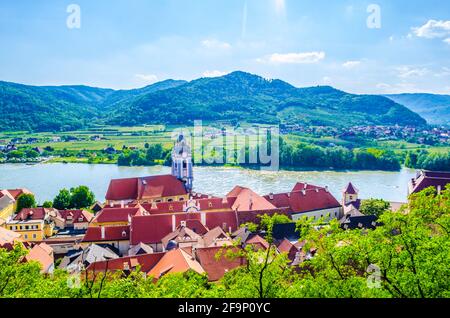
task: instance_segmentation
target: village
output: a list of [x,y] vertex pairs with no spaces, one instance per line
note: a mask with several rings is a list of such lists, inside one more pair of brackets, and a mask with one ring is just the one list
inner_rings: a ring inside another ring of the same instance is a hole
[[[190,146],[181,135],[172,151],[172,174],[111,180],[103,202],[97,202],[88,209],[61,210],[43,207],[27,208],[16,211],[19,196],[32,192],[26,189],[5,189],[0,191],[0,248],[12,249],[17,242],[29,251],[24,260],[40,262],[42,273],[49,274],[57,268],[66,270],[71,273],[92,272],[122,272],[126,275],[138,268],[146,275],[158,279],[167,274],[191,271],[206,275],[211,283],[220,279],[229,271],[244,265],[245,261],[241,256],[233,259],[215,257],[223,249],[242,249],[249,246],[256,250],[269,249],[271,245],[266,239],[264,231],[256,231],[248,225],[260,223],[262,216],[284,216],[289,219],[289,223],[275,224],[271,234],[278,253],[286,253],[292,267],[314,257],[316,250],[304,250],[305,242],[300,239],[295,222],[305,217],[318,221],[327,222],[335,218],[343,229],[372,229],[378,226],[376,215],[365,215],[360,211],[361,201],[357,187],[350,182],[342,191],[342,198],[334,197],[326,185],[314,185],[298,180],[290,192],[259,194],[248,188],[237,185],[223,197],[217,197],[195,191],[194,170]],[[409,195],[429,187],[435,187],[439,193],[450,181],[450,173],[421,171],[407,184]],[[398,211],[404,203],[390,202],[391,211]]]

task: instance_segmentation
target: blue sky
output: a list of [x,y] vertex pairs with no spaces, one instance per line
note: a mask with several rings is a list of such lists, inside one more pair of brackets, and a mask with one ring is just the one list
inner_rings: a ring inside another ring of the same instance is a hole
[[[373,0],[369,1],[329,0],[88,0],[55,1],[38,0],[0,1],[0,80],[39,85],[56,85],[79,84],[120,89],[140,87],[169,78],[189,80],[204,76],[216,76],[236,70],[243,70],[269,78],[279,78],[299,87],[319,85],[329,85],[354,93],[434,92],[450,94],[450,2],[445,0]],[[67,6],[77,4],[80,9],[80,28],[69,28]],[[380,10],[380,28],[369,28],[367,22],[374,12],[367,9],[372,4],[376,4]]]

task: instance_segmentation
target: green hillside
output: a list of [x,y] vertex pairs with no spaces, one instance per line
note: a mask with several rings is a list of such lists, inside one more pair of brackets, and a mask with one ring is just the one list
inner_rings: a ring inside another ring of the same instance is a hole
[[107,123],[128,126],[146,124],[189,124],[198,119],[209,121],[218,120],[255,122],[260,123],[274,123],[346,126],[376,124],[422,125],[426,123],[419,115],[387,98],[380,96],[349,94],[327,86],[322,87],[298,88],[280,80],[267,80],[258,76],[242,72],[236,72],[216,78],[202,78],[190,82],[169,80],[138,89],[130,90],[116,90],[79,86],[40,87],[0,82],[0,108],[2,112],[0,119],[0,130],[28,130],[43,131],[79,129],[90,125]]
[[422,94],[400,94],[396,95],[385,95],[390,99],[405,106],[421,115],[424,118],[431,124],[450,124],[450,95]]

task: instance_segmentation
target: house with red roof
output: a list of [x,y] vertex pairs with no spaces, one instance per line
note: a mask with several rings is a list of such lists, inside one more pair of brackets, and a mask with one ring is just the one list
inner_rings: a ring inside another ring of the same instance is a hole
[[150,271],[148,271],[147,275],[153,277],[155,281],[167,274],[184,273],[190,271],[194,271],[200,274],[204,274],[205,271],[199,262],[195,258],[193,255],[191,255],[182,249],[175,249],[165,253],[159,261]]
[[134,207],[122,208],[109,208],[107,207],[101,210],[90,222],[90,226],[125,226],[129,225],[133,216],[140,216],[149,214],[142,206],[138,205]]
[[6,228],[10,230],[21,234],[23,239],[26,241],[30,241],[34,242],[43,240],[47,237],[51,237],[53,234],[54,224],[50,218],[49,213],[55,209],[50,209],[39,207],[37,208],[27,208],[23,209],[18,213],[9,221],[6,224]]
[[15,212],[17,207],[16,203],[18,198],[21,194],[32,194],[32,192],[27,189],[24,188],[20,189],[9,189],[0,190],[0,226],[4,225]]
[[33,261],[38,262],[41,268],[41,273],[47,274],[48,273],[52,273],[54,269],[54,260],[53,249],[48,245],[44,243],[40,243],[34,245],[30,250],[29,248],[28,254],[24,256],[24,261],[27,262]]
[[89,264],[86,270],[89,273],[119,272],[121,272],[127,275],[133,271],[135,271],[138,269],[143,273],[147,273],[156,266],[166,253],[152,253],[150,254],[146,254],[130,256],[112,259],[105,260]]
[[108,226],[88,227],[85,235],[81,242],[81,246],[84,247],[88,246],[91,244],[106,244],[111,246],[115,248],[120,251],[123,255],[127,254],[130,247],[130,225],[124,226]]
[[311,185],[304,183],[298,183],[291,192],[275,194],[272,193],[263,197],[278,208],[288,213],[294,221],[296,221],[304,217],[312,218],[317,220],[322,218],[327,219],[340,218],[342,214],[342,206],[329,191],[327,187],[320,187]]
[[448,184],[450,184],[450,172],[438,172],[426,171],[422,170],[417,174],[415,178],[411,179],[408,185],[408,196],[419,192],[429,187],[434,187],[438,193],[445,189]]
[[208,281],[218,281],[228,272],[239,267],[244,266],[246,262],[245,258],[241,257],[229,257],[230,252],[236,256],[239,250],[237,247],[226,247],[220,246],[218,247],[214,247],[198,248],[193,250],[194,257],[196,258],[204,270],[208,277]]
[[76,230],[86,230],[93,219],[94,215],[90,212],[85,210],[78,209],[80,210],[51,210],[49,213],[51,219],[55,222],[55,226],[60,229],[64,229],[68,228]]
[[111,206],[118,205],[124,206],[126,204],[134,202],[139,203],[166,202],[187,201],[189,198],[189,194],[183,181],[172,175],[156,175],[158,176],[140,177],[136,178],[118,179],[111,180],[106,195],[107,204]]

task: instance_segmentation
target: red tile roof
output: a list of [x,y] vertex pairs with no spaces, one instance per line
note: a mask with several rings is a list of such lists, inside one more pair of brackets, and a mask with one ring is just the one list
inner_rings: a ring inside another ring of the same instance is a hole
[[40,207],[38,208],[25,208],[20,211],[14,218],[15,221],[36,220],[44,220],[48,210],[44,208]]
[[50,272],[49,271],[52,266],[54,262],[53,250],[51,247],[44,243],[40,243],[33,246],[25,257],[26,262],[33,261],[37,261],[41,266],[41,272],[44,273]]
[[409,194],[417,193],[429,187],[434,187],[436,188],[440,187],[442,191],[445,189],[446,185],[450,183],[450,172],[441,172],[421,171],[419,175],[415,178],[410,181],[409,186]]
[[149,271],[158,263],[165,254],[166,253],[154,253],[150,254],[145,254],[125,257],[113,259],[106,261],[94,262],[89,265],[86,270],[89,272],[95,272],[93,273],[104,272],[105,270],[112,271],[122,271],[127,270],[134,270],[139,264],[141,272],[147,273]]
[[106,196],[106,200],[132,200],[149,199],[172,196],[183,195],[187,194],[187,192],[183,182],[171,175],[162,175],[156,176],[111,180]]
[[238,224],[238,220],[236,212],[231,211],[227,212],[213,212],[205,213],[206,217],[206,225],[209,229],[213,229],[216,227],[220,227],[226,232],[233,232],[237,230],[239,225]]
[[242,257],[231,258],[226,256],[229,249],[237,255],[238,248],[234,247],[209,247],[207,248],[199,248],[195,250],[195,254],[197,259],[207,274],[209,281],[217,281],[223,277],[225,273],[238,267],[245,265],[245,259]]
[[264,197],[271,202],[279,208],[287,208],[290,213],[300,213],[326,209],[340,207],[340,204],[330,192],[325,189],[321,188],[314,189],[295,192],[270,195]]
[[[173,231],[172,220],[172,214],[168,214],[164,215],[138,216],[132,217],[130,239],[130,245],[136,245],[142,242],[142,243],[149,244],[160,243],[162,239],[167,235]],[[176,224],[175,227],[179,225],[180,224]]]
[[291,191],[291,192],[295,192],[305,190],[310,190],[318,188],[320,189],[324,187],[321,187],[306,183],[298,182]]
[[13,198],[17,200],[18,197],[22,194],[32,194],[32,192],[25,188],[21,188],[23,189],[15,189],[7,190],[13,197]]
[[99,223],[120,222],[128,222],[129,218],[136,215],[144,215],[146,211],[142,207],[138,207],[128,208],[105,208],[96,215],[92,222],[93,223]]
[[59,215],[64,219],[67,220],[70,215],[72,217],[73,223],[89,223],[94,218],[93,214],[85,210],[58,210]]
[[191,270],[195,271],[200,274],[204,273],[204,270],[200,264],[190,255],[182,249],[176,249],[170,251],[166,253],[161,259],[147,274],[155,279],[158,279],[164,275],[168,274],[179,273],[183,273]]
[[257,211],[272,210],[277,208],[271,203],[263,197],[259,195],[250,189],[238,186],[237,186],[226,196],[229,198],[236,198],[231,208],[236,211],[254,211],[259,210]]
[[[105,227],[89,227],[87,230],[82,242],[91,242],[112,241],[125,241],[130,239],[130,226],[103,226]],[[104,237],[102,237],[102,228],[104,229]]]
[[262,248],[266,250],[268,249],[270,245],[265,239],[258,235],[255,235],[246,241],[246,244],[254,245],[254,246]]

